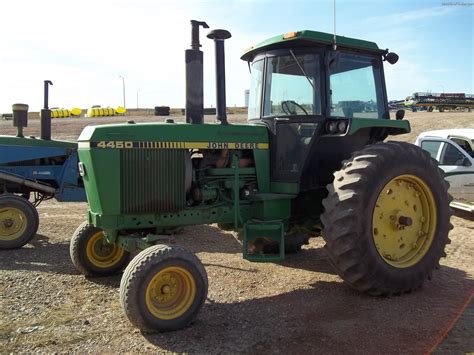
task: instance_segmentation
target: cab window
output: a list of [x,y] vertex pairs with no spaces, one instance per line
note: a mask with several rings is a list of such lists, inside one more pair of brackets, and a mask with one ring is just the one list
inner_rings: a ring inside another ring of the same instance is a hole
[[349,53],[342,53],[337,57],[335,66],[330,69],[330,94],[331,116],[353,118],[353,117],[366,118],[382,118],[385,112],[383,99],[381,75],[381,65],[379,60],[373,57]]
[[264,60],[260,60],[251,64],[251,81],[249,93],[248,110],[248,119],[260,118],[261,99],[262,95],[263,76]]

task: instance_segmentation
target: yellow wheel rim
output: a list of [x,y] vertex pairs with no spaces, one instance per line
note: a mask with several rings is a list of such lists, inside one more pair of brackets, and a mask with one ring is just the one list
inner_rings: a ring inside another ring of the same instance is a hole
[[146,305],[150,313],[157,318],[164,320],[176,319],[185,313],[191,306],[196,296],[196,283],[193,277],[189,271],[181,267],[167,267],[156,274],[149,283],[146,290]]
[[26,230],[27,226],[27,219],[25,214],[19,209],[11,207],[5,208],[0,208],[0,240],[9,241],[19,238],[23,235]]
[[87,243],[86,252],[88,260],[95,266],[99,268],[107,268],[115,266],[117,262],[119,262],[124,254],[124,249],[121,248],[114,244],[107,243],[103,231],[99,231],[92,236]]
[[431,190],[424,181],[414,175],[401,175],[388,182],[381,191],[378,197],[373,211],[372,228],[373,237],[377,251],[385,262],[397,268],[406,268],[417,264],[425,255],[430,247],[435,235],[437,213],[436,204]]

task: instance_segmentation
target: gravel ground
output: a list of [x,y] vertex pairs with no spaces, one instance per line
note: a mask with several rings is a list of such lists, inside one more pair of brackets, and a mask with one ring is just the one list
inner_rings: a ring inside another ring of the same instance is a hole
[[467,302],[465,306],[459,314],[459,318],[455,319],[455,322],[449,332],[444,338],[441,343],[436,346],[433,352],[434,354],[465,353],[474,349],[474,332],[473,328],[474,320],[474,298],[472,294],[470,298]]
[[[376,298],[362,295],[347,287],[331,268],[322,249],[324,243],[321,238],[313,238],[303,251],[277,264],[251,263],[242,259],[240,245],[231,233],[223,232],[213,225],[190,227],[175,238],[177,243],[197,254],[206,267],[210,283],[208,299],[195,322],[184,330],[162,334],[144,334],[133,327],[125,317],[118,301],[119,276],[100,278],[86,278],[76,272],[69,259],[69,239],[74,230],[85,218],[87,207],[84,203],[59,203],[48,200],[39,207],[40,228],[33,242],[20,250],[0,251],[0,352],[25,352],[32,351],[59,352],[82,351],[101,352],[160,351],[220,353],[226,352],[339,353],[421,353],[436,349],[439,353],[472,351],[473,326],[471,305],[471,317],[454,323],[472,295],[474,288],[474,219],[467,214],[459,214],[452,218],[454,228],[449,235],[453,242],[447,248],[447,257],[442,260],[441,267],[420,291],[400,297]],[[448,127],[474,127],[474,113],[429,113],[407,113],[415,132],[400,138],[411,142],[423,130]],[[75,139],[83,126],[95,122],[110,122],[126,118],[70,119],[53,121],[53,136],[64,139]],[[25,132],[37,135],[39,122],[31,119]],[[0,122],[0,132],[11,135],[14,131],[9,122]],[[150,121],[156,118],[136,117],[136,121]],[[243,118],[230,115],[230,121]]]

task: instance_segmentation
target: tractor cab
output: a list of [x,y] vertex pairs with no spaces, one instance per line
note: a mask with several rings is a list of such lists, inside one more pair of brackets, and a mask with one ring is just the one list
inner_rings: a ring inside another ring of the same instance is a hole
[[386,50],[380,50],[376,44],[371,42],[336,36],[337,44],[335,51],[333,39],[329,34],[313,31],[301,31],[275,37],[251,48],[240,58],[249,62],[252,77],[250,89],[248,119],[272,120],[276,117],[315,119],[319,117],[348,118],[389,118],[382,61],[397,55]]
[[[324,172],[332,171],[309,184],[329,183],[333,172],[339,168],[338,164],[355,150],[359,149],[375,138],[382,131],[371,127],[390,125],[388,105],[383,70],[383,60],[396,63],[397,55],[381,49],[373,42],[337,36],[335,46],[333,35],[314,31],[299,31],[274,37],[248,50],[240,59],[248,61],[251,74],[251,82],[249,96],[248,119],[250,123],[263,122],[272,134],[272,180],[284,182],[298,182],[306,175],[314,177],[318,175],[314,169],[326,160],[331,167]],[[363,123],[372,129],[361,130],[355,138],[353,134],[358,128],[358,122]],[[312,149],[318,149],[318,154],[310,154]],[[321,154],[321,144],[325,153]]]

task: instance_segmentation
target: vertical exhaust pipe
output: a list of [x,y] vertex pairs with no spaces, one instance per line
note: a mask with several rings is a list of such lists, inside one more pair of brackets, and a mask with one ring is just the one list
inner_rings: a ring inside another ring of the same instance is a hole
[[201,21],[191,20],[191,49],[185,50],[186,92],[186,103],[185,107],[186,123],[203,124],[203,112],[204,108],[203,97],[203,52],[199,49],[201,46],[199,39],[199,27],[210,28],[206,23]]
[[41,130],[40,135],[41,139],[46,140],[50,140],[51,138],[51,111],[49,108],[49,85],[53,85],[52,81],[46,80],[44,82],[44,107],[41,111]]
[[215,41],[216,77],[216,116],[217,120],[221,121],[221,124],[227,124],[226,107],[226,100],[225,77],[225,60],[224,41],[231,37],[231,33],[226,30],[217,29],[210,32],[207,37]]

